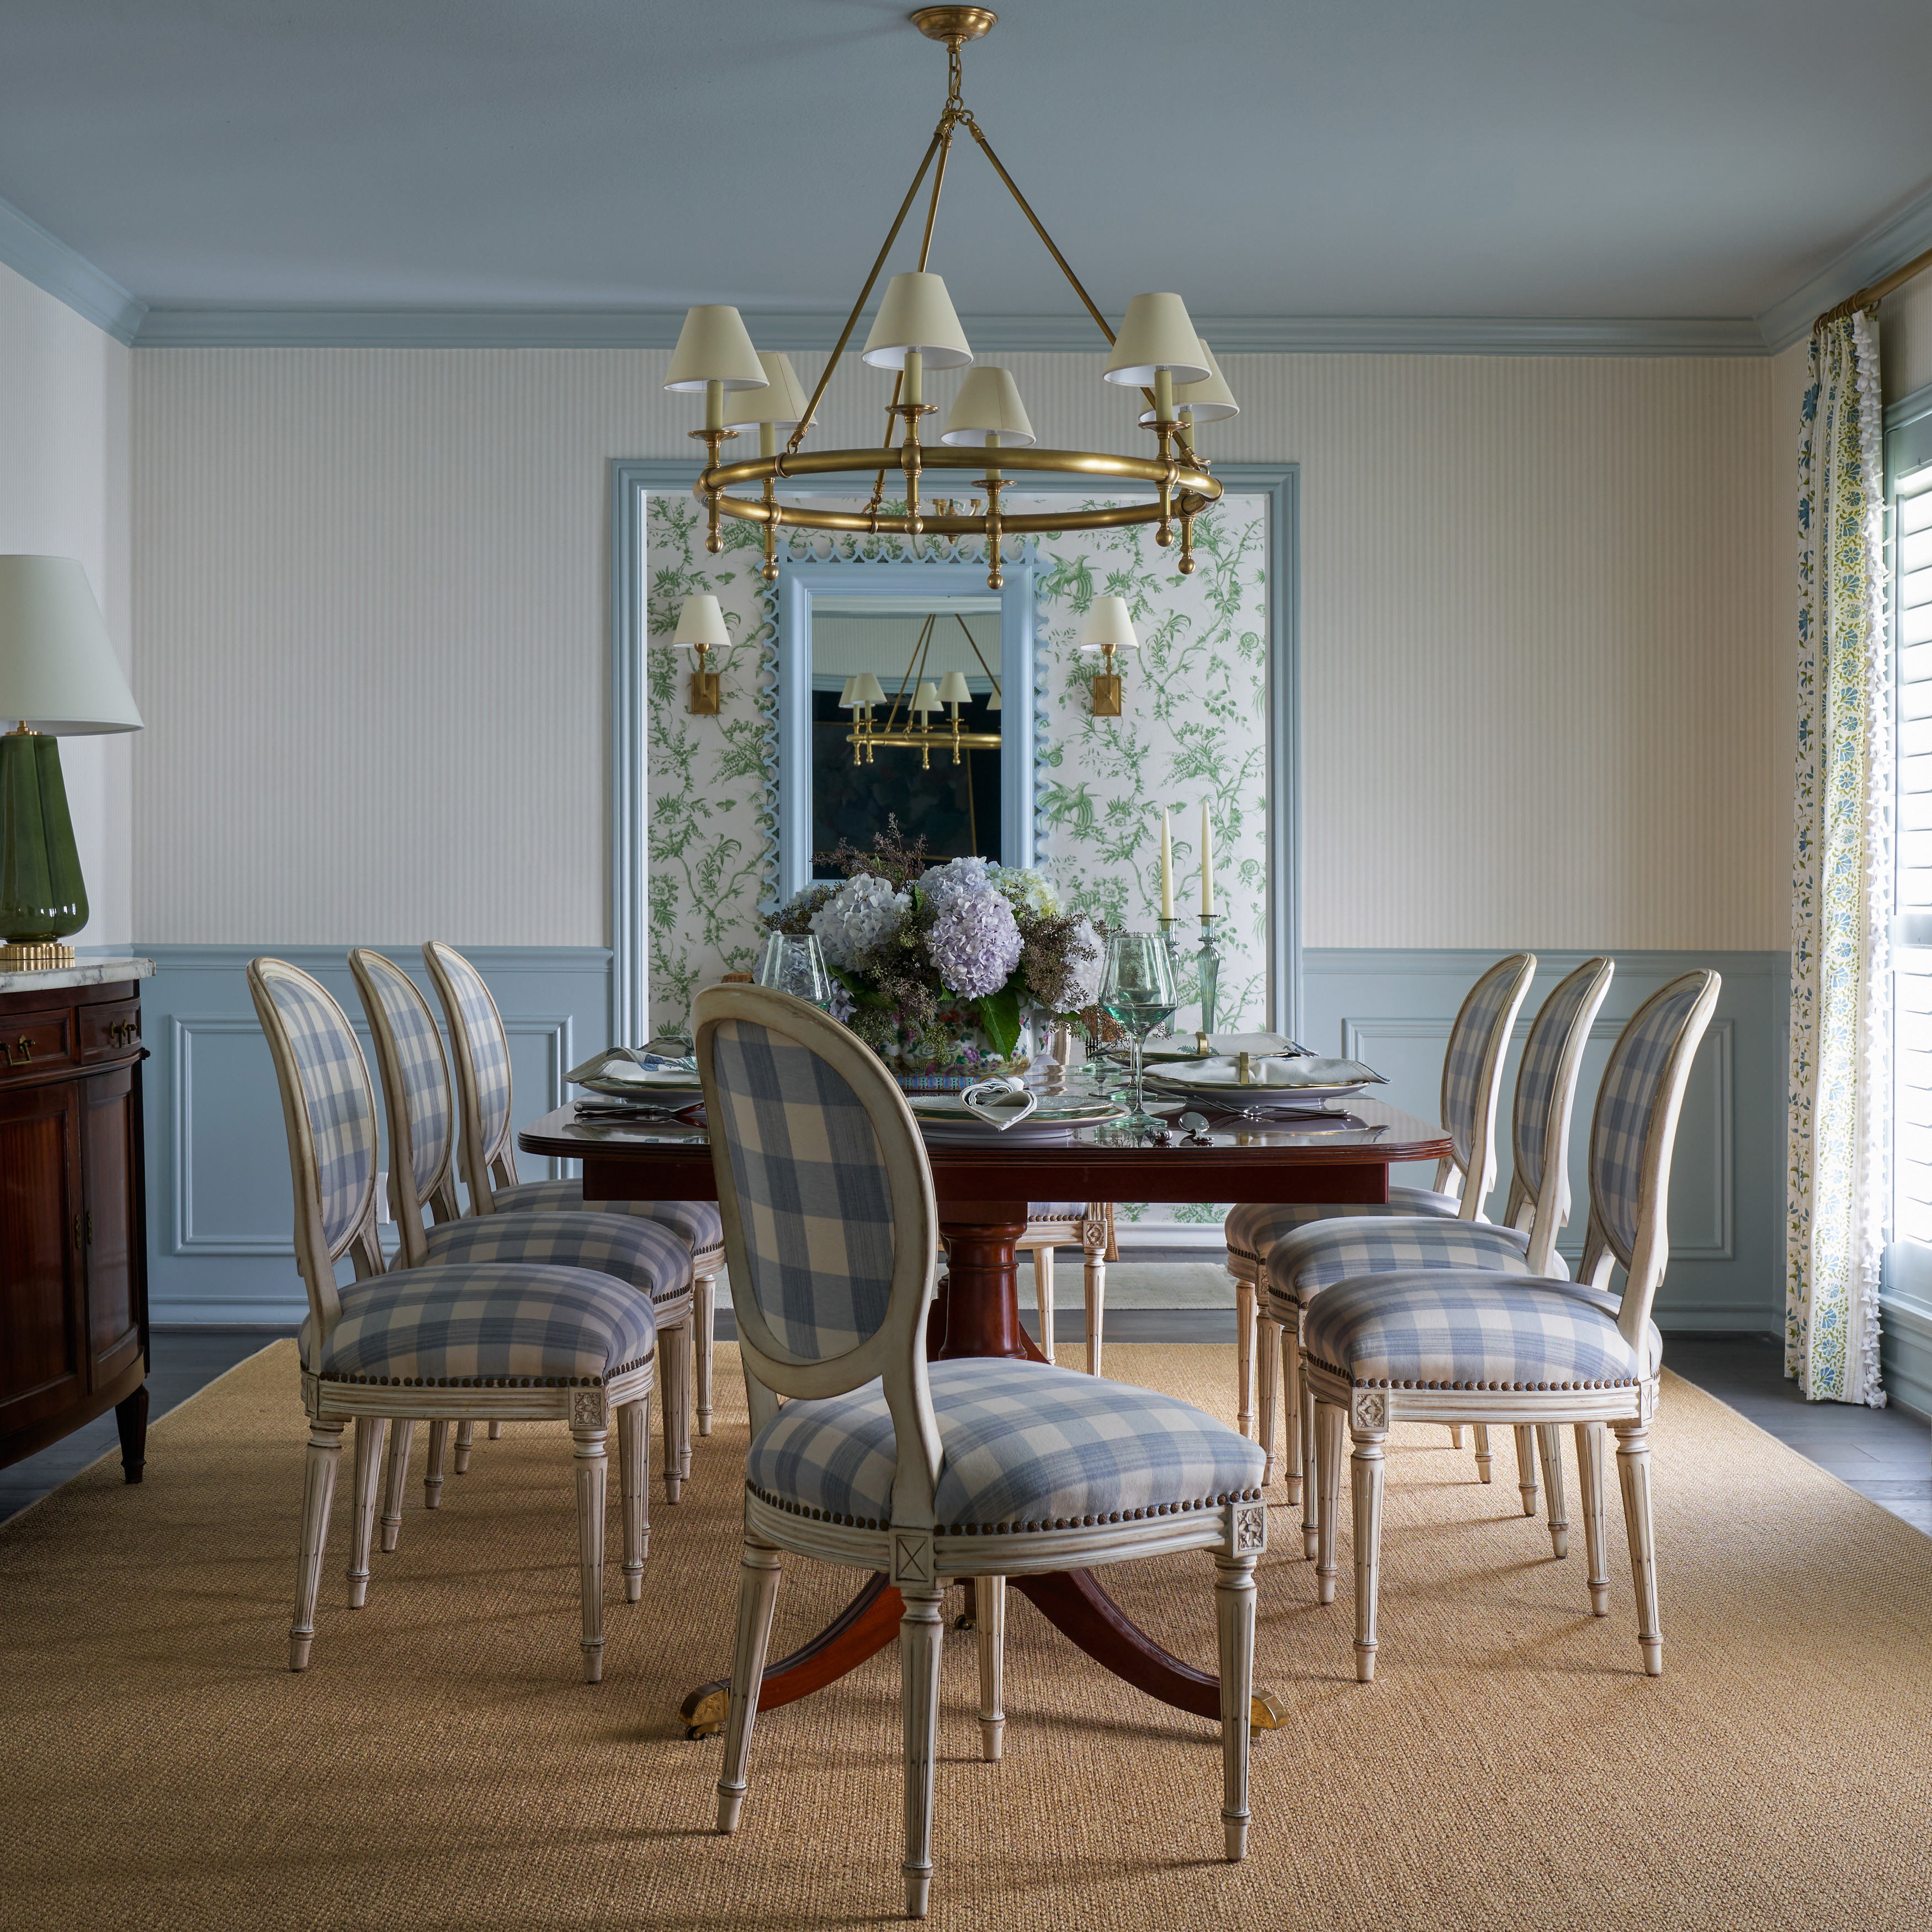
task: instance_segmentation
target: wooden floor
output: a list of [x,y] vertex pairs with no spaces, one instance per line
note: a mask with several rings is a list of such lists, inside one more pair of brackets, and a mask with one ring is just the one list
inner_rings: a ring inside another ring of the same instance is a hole
[[[1900,1519],[1932,1536],[1932,1427],[1901,1412],[1804,1402],[1782,1372],[1782,1342],[1772,1335],[1666,1336],[1666,1365]],[[289,1329],[206,1328],[159,1330],[152,1336],[152,1420],[155,1420]],[[16,1514],[117,1445],[112,1412],[47,1450],[0,1472],[0,1522]],[[1108,1339],[1123,1342],[1230,1342],[1234,1339],[1232,1308],[1110,1308],[1106,1323]],[[1056,1311],[1056,1341],[1084,1341],[1084,1317],[1078,1308]],[[736,1328],[728,1309],[719,1311],[720,1337],[733,1339]],[[1078,1268],[1063,1266],[1061,1272],[1078,1291]]]

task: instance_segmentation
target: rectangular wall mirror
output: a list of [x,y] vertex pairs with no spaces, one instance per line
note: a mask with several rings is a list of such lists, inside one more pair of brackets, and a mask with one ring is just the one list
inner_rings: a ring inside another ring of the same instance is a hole
[[894,818],[907,839],[922,838],[934,860],[975,855],[1010,865],[1030,865],[1034,860],[1033,572],[1028,563],[1009,564],[1001,591],[988,591],[982,567],[915,562],[880,565],[832,563],[783,566],[779,591],[780,765],[780,896],[788,897],[813,880],[843,877],[830,856],[842,843],[866,850]]

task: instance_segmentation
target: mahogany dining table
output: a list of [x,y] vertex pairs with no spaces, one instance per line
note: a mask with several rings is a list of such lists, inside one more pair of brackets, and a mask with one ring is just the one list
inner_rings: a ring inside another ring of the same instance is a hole
[[[1376,1101],[1356,1098],[1347,1112],[1256,1116],[1212,1113],[1203,1134],[1132,1135],[1104,1128],[1073,1131],[1064,1141],[928,1144],[946,1261],[930,1318],[928,1354],[934,1360],[976,1354],[1044,1360],[1018,1318],[1016,1251],[1034,1200],[1178,1203],[1385,1202],[1392,1163],[1441,1160],[1451,1151],[1446,1130]],[[711,1152],[703,1128],[666,1120],[579,1117],[567,1104],[520,1131],[518,1144],[528,1154],[580,1161],[587,1200],[717,1199]],[[1065,1636],[1115,1675],[1168,1705],[1218,1721],[1219,1680],[1168,1653],[1126,1617],[1088,1570],[1013,1578],[1012,1582]],[[898,1592],[876,1575],[834,1621],[792,1654],[766,1668],[758,1700],[762,1711],[803,1697],[843,1676],[896,1637],[902,1610]],[[728,1676],[696,1687],[680,1707],[691,1736],[709,1735],[723,1726],[728,1702]],[[1265,1692],[1256,1693],[1251,1719],[1256,1729],[1274,1728],[1279,1708]]]

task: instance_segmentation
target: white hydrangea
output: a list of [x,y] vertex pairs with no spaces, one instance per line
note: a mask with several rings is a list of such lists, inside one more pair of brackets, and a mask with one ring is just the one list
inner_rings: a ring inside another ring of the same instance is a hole
[[1016,912],[1030,911],[1039,917],[1052,917],[1060,910],[1059,898],[1050,880],[1042,873],[1032,868],[995,866],[991,869],[988,880],[1004,896]]
[[862,952],[890,938],[897,931],[910,907],[908,895],[895,892],[886,880],[862,873],[850,878],[812,916],[811,926],[828,964],[844,970],[852,970]]

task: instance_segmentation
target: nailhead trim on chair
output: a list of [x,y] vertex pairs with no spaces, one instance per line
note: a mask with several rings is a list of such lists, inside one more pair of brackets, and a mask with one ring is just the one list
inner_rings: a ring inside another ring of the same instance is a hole
[[[1263,1492],[1258,1487],[1184,1502],[1146,1507],[1126,1511],[1048,1520],[1005,1522],[989,1526],[969,1525],[936,1526],[933,1534],[943,1535],[1004,1534],[1093,1527],[1192,1512],[1224,1505],[1232,1502],[1259,1500]],[[804,1519],[871,1530],[884,1530],[892,1527],[889,1522],[833,1514],[766,1492],[748,1483],[748,1492],[768,1505]]]
[[317,1377],[320,1381],[376,1386],[410,1388],[504,1388],[602,1387],[609,1380],[651,1361],[648,1354],[620,1365],[604,1378],[404,1378],[323,1372]]
[[1388,1378],[1355,1378],[1348,1370],[1310,1354],[1307,1359],[1328,1372],[1350,1380],[1352,1386],[1359,1388],[1514,1392],[1557,1392],[1606,1390],[1640,1386],[1639,1378],[1633,1377],[1614,1381],[1507,1382],[1499,1381],[1391,1380]]

